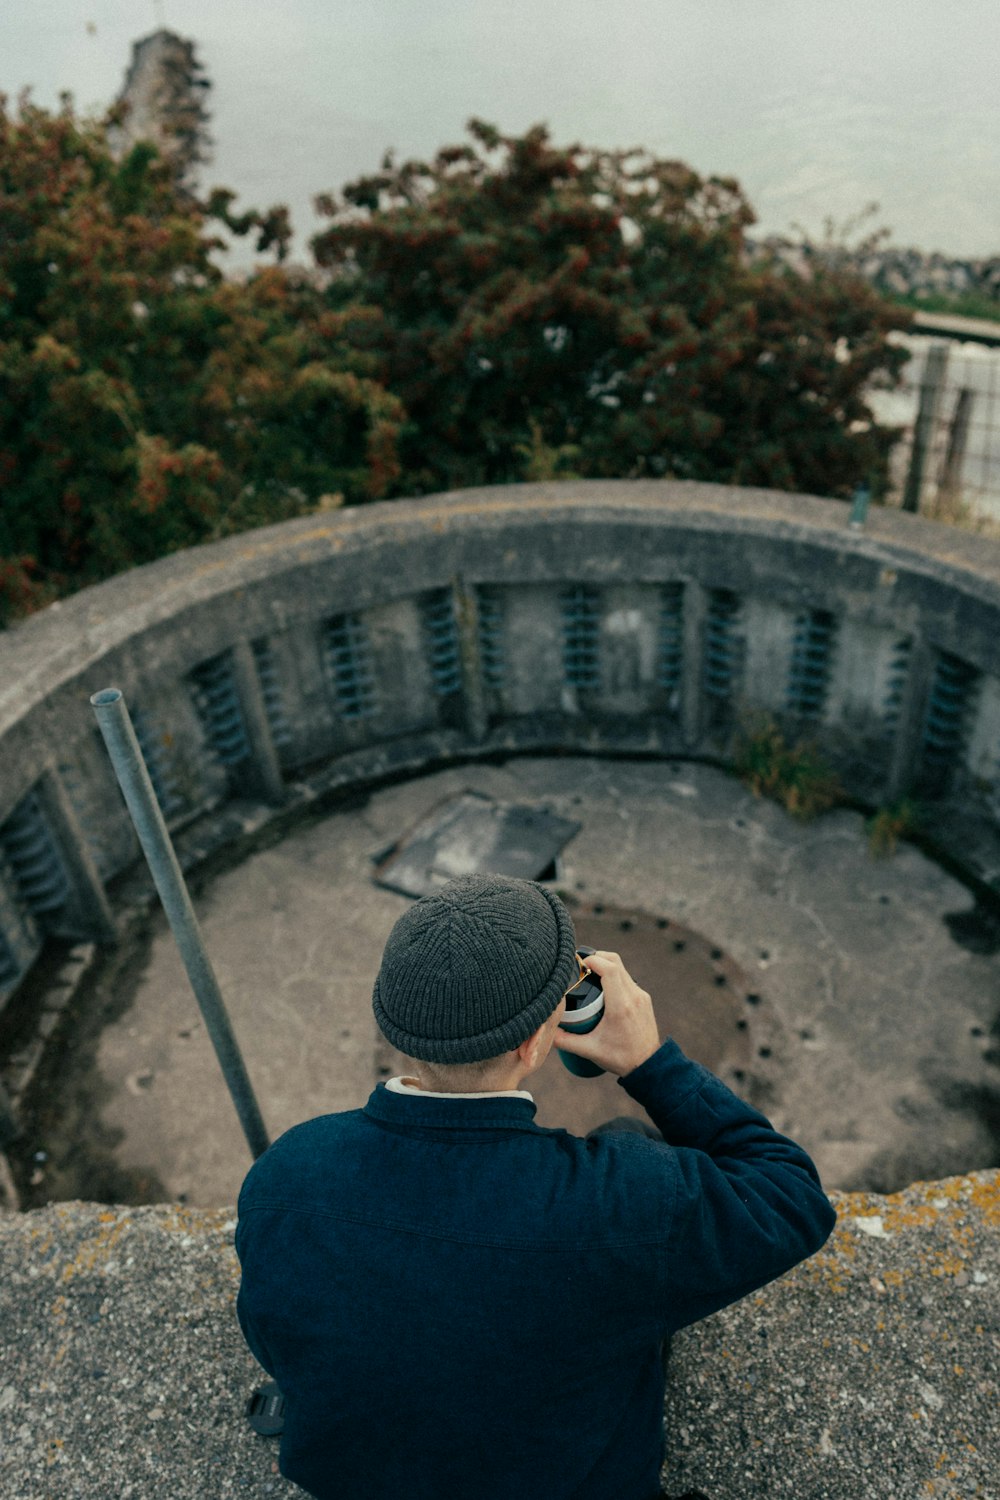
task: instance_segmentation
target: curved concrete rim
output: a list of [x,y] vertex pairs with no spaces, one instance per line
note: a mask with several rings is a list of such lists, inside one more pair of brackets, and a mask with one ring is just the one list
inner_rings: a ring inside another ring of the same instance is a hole
[[514,517],[539,525],[577,510],[592,521],[603,512],[640,514],[650,526],[729,534],[761,534],[827,549],[844,550],[944,582],[1000,608],[1000,543],[892,509],[872,507],[863,530],[850,529],[846,503],[805,494],[676,480],[584,480],[477,488],[351,507],[332,515],[310,515],[183,550],[97,584],[52,605],[3,633],[4,650],[14,651],[13,668],[0,683],[0,736],[17,719],[34,691],[52,691],[135,633],[167,620],[179,607],[204,603],[259,580],[368,545],[379,537],[396,543],[473,519],[478,529],[503,526]]

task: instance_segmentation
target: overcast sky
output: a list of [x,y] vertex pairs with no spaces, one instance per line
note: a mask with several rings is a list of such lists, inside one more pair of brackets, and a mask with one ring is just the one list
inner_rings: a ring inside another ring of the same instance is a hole
[[119,91],[134,40],[163,24],[193,40],[214,86],[211,97],[216,157],[205,178],[236,188],[244,204],[289,203],[301,239],[316,227],[310,198],[374,167],[390,145],[402,155],[425,154],[460,137],[465,120],[475,113],[513,132],[547,119],[558,139],[608,147],[636,144],[687,160],[700,171],[738,175],[769,231],[800,221],[816,232],[828,212],[842,220],[875,199],[897,242],[969,255],[1000,252],[1000,0],[617,0],[309,0],[4,0],[0,23],[0,87],[10,95],[30,84],[39,103],[53,105],[60,89],[70,89],[82,109],[101,110]]

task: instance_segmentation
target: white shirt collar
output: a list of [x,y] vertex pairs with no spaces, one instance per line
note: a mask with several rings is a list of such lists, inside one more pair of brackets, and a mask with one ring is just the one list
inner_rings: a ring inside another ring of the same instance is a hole
[[529,1092],[521,1090],[505,1090],[465,1093],[437,1092],[426,1090],[406,1081],[401,1075],[385,1081],[385,1087],[392,1092],[441,1099],[479,1099],[503,1097],[522,1098],[534,1103],[533,1095]]

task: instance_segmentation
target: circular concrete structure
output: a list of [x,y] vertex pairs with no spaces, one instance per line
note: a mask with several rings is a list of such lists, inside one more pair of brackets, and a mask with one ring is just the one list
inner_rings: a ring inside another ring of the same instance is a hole
[[[380,1038],[371,1010],[371,985],[389,929],[410,899],[373,883],[374,856],[444,801],[468,790],[574,818],[580,829],[564,848],[555,884],[571,908],[580,941],[618,950],[653,998],[661,1028],[811,1150],[827,1187],[895,1186],[990,1164],[998,1153],[987,1111],[999,1080],[987,1054],[1000,977],[1000,959],[958,945],[946,918],[969,907],[968,891],[917,850],[905,845],[893,860],[871,859],[860,813],[842,810],[803,826],[720,770],[691,763],[520,756],[502,765],[468,764],[383,787],[335,812],[306,818],[283,837],[193,882],[199,919],[271,1136],[308,1117],[361,1105],[378,1080],[413,1069]],[[156,912],[92,969],[72,1004],[38,1075],[15,1159],[25,1207],[57,1198],[212,1205],[234,1201],[250,1158],[163,914]],[[633,1106],[613,1079],[575,1080],[553,1055],[529,1082],[541,1123],[580,1133]]]
[[[1000,880],[1000,664],[1000,546],[916,518],[876,509],[861,533],[848,528],[846,507],[811,497],[671,482],[589,482],[466,492],[299,520],[170,557],[77,595],[4,634],[0,722],[0,1001],[11,1013],[47,940],[114,939],[122,907],[144,884],[136,843],[88,705],[91,693],[113,685],[125,691],[161,804],[188,865],[347,788],[417,774],[433,766],[542,752],[727,762],[745,717],[764,713],[793,738],[815,740],[851,796],[870,807],[918,794],[928,838],[987,899]],[[987,907],[965,912],[968,934],[990,947]],[[686,920],[683,911],[653,909],[638,893],[626,903],[654,917]],[[741,958],[723,932],[695,926],[707,943]],[[25,1069],[7,1067],[7,1091],[23,1092]],[[991,1016],[972,1022],[987,1039]]]

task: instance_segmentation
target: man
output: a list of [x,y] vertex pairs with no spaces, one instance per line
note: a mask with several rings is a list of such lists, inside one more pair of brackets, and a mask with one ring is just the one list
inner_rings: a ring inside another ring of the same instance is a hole
[[[560,1031],[567,993],[579,976],[573,925],[559,898],[538,884],[491,876],[469,876],[416,903],[398,920],[387,942],[373,996],[375,1019],[390,1042],[414,1062],[413,1072],[377,1086],[363,1109],[321,1117],[289,1130],[252,1168],[241,1192],[236,1243],[244,1271],[237,1310],[248,1344],[287,1400],[280,1471],[320,1500],[649,1500],[658,1496],[663,1449],[664,1345],[674,1331],[761,1287],[821,1247],[835,1220],[809,1157],[669,1040],[661,1044],[651,1002],[614,953],[598,952],[586,961],[603,982],[606,1014],[589,1035]],[[535,1103],[520,1084],[544,1062],[554,1043],[611,1071],[661,1132],[603,1128],[585,1139],[534,1124]]]

